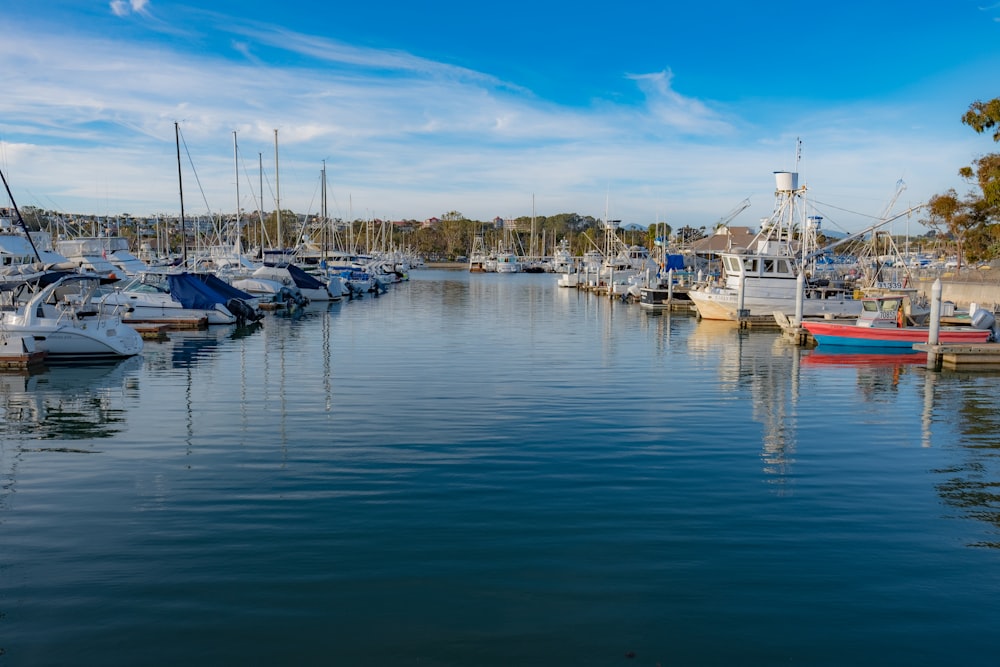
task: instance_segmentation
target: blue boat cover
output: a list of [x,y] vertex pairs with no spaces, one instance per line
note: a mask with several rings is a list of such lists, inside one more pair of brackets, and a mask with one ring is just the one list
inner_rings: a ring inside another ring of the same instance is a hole
[[664,270],[668,270],[672,269],[677,270],[684,270],[684,256],[679,254],[668,254],[666,257],[666,261]]
[[301,289],[324,289],[326,285],[296,265],[284,263],[278,264],[267,264],[265,265],[278,267],[287,269],[297,287]]
[[[176,274],[168,274],[167,279],[171,295],[181,303],[185,308],[200,309],[212,309],[217,304],[226,304],[232,297],[223,294],[207,283],[202,281],[201,276],[188,273],[180,273]],[[252,298],[245,293],[235,290],[243,294],[242,298]],[[226,284],[216,277],[210,276],[221,283]],[[235,289],[230,286],[226,285],[230,289]]]
[[211,273],[199,273],[195,276],[210,288],[227,299],[221,302],[224,303],[231,298],[236,298],[244,300],[252,300],[254,297],[248,293],[233,286]]

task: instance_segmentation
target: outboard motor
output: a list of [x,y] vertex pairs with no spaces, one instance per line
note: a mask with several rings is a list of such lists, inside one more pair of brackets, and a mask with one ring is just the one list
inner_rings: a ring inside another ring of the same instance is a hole
[[993,313],[987,309],[974,307],[974,303],[970,313],[971,326],[976,329],[991,331],[991,340],[996,341],[1000,336],[1000,325],[997,324],[996,319]]
[[259,321],[263,317],[262,313],[252,307],[243,300],[238,298],[232,298],[227,301],[226,307],[237,319],[237,324],[240,326]]

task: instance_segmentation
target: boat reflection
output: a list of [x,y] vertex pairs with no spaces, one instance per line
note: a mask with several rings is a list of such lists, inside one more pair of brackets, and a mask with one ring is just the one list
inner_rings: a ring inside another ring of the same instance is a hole
[[903,349],[899,351],[883,350],[875,352],[845,346],[829,350],[816,349],[802,352],[801,366],[814,367],[852,367],[856,369],[858,387],[867,397],[872,398],[879,394],[897,391],[904,376],[926,365],[926,353]]
[[848,346],[841,346],[837,349],[832,350],[822,349],[815,349],[805,352],[802,357],[802,364],[809,366],[819,365],[842,366],[873,366],[877,367],[898,366],[906,366],[926,363],[927,355],[922,352],[914,352],[906,349],[894,352],[887,349],[876,353],[871,352],[869,347],[867,352],[862,348],[855,349]]
[[751,419],[760,425],[762,469],[768,482],[775,485],[777,494],[785,494],[797,446],[798,422],[798,350],[786,344],[777,333],[741,330],[735,322],[710,320],[699,320],[686,339],[689,356],[718,365],[720,395],[747,395],[752,406]]
[[120,361],[101,364],[51,366],[34,373],[14,372],[0,374],[0,401],[4,416],[0,424],[0,432],[5,442],[15,439],[46,440],[62,439],[83,440],[112,437],[123,429],[126,417],[124,400],[129,393],[138,390],[137,375],[142,365],[142,357],[131,357]]
[[171,331],[163,341],[151,341],[146,345],[143,354],[147,367],[162,370],[178,369],[195,367],[214,358],[218,352],[227,342],[241,339],[251,335],[263,327],[259,321],[240,328],[235,325],[214,326],[203,330],[193,330]]

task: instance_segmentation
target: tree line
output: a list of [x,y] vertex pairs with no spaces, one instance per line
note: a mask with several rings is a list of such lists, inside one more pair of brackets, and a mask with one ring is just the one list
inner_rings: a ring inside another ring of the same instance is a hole
[[[957,173],[971,186],[969,190],[960,196],[953,188],[930,199],[927,206],[927,218],[922,222],[946,235],[953,240],[959,265],[966,259],[972,262],[991,260],[1000,257],[1000,153],[995,152],[979,156],[971,164],[960,168]],[[1000,97],[987,101],[974,101],[960,120],[980,135],[992,130],[993,142],[1000,142]]]

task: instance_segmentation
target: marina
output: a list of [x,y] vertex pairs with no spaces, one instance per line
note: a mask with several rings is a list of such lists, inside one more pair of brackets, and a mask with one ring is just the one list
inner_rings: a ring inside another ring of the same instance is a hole
[[1000,482],[996,397],[1000,373],[925,370],[921,351],[860,356],[794,345],[778,333],[558,287],[557,275],[473,273],[463,269],[419,269],[381,296],[310,304],[298,312],[271,312],[254,325],[168,331],[136,355],[108,364],[56,365],[0,373],[0,532],[0,661],[9,664],[169,665],[193,660],[215,664],[624,664],[698,665],[989,664],[1000,647],[993,628],[1000,611],[1000,516],[990,490]]

